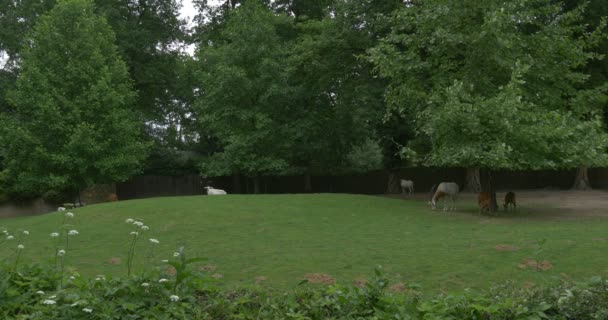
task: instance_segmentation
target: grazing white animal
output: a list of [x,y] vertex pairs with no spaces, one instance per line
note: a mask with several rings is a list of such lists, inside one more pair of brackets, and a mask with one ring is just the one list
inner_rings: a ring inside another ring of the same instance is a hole
[[209,186],[207,186],[203,188],[206,189],[208,195],[225,195],[227,194],[226,191],[219,189],[215,189]]
[[408,194],[411,195],[414,191],[414,184],[412,180],[400,180],[400,184],[402,191],[403,194],[405,194],[405,190],[408,189]]
[[[455,210],[455,202],[456,196],[459,192],[459,187],[456,183],[452,182],[441,182],[437,188],[430,202],[433,210],[435,210],[437,202],[440,198],[444,198],[443,202],[444,206],[443,211],[451,210]],[[446,197],[449,197],[452,203],[452,205],[449,209],[446,205]]]

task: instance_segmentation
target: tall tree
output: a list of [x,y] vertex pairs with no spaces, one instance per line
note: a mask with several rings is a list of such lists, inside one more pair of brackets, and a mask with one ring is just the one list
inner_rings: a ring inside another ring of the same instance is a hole
[[593,166],[606,164],[607,137],[597,116],[596,102],[602,99],[603,91],[595,88],[580,89],[588,78],[579,67],[598,57],[587,49],[602,37],[601,30],[585,31],[582,27],[580,11],[564,12],[562,7],[546,0],[528,1],[460,1],[428,0],[404,7],[392,17],[393,31],[380,45],[370,52],[370,59],[375,63],[380,74],[390,80],[386,95],[389,110],[415,112],[419,140],[428,146],[423,152],[410,146],[404,153],[426,165],[470,167],[482,169],[482,189],[493,194],[493,211],[497,206],[490,172],[494,169],[570,168],[582,165]]
[[256,192],[260,191],[259,177],[263,174],[279,174],[288,169],[287,155],[293,130],[289,123],[288,96],[283,90],[282,84],[286,82],[284,68],[285,55],[284,40],[277,34],[280,28],[289,27],[289,20],[282,16],[276,16],[267,8],[254,1],[247,1],[229,14],[225,28],[221,29],[219,41],[211,43],[202,43],[197,54],[201,65],[200,76],[200,97],[196,104],[203,131],[217,138],[223,149],[204,161],[201,167],[203,174],[213,176],[231,174],[238,172],[254,178]]
[[13,89],[17,77],[20,58],[20,51],[23,46],[23,42],[26,38],[26,34],[30,31],[39,16],[51,9],[55,5],[55,0],[25,0],[21,1],[5,0],[0,0],[0,112],[5,112],[8,110],[6,97],[9,90]]
[[[105,16],[116,35],[116,43],[122,59],[126,62],[136,93],[134,106],[140,116],[141,127],[146,128],[147,139],[157,142],[157,149],[166,149],[168,142],[162,139],[171,139],[171,131],[175,118],[166,114],[167,109],[175,109],[176,83],[180,82],[180,52],[183,46],[188,40],[185,22],[179,18],[180,0],[145,0],[133,1],[111,0],[95,0],[95,12]],[[0,0],[0,56],[4,53],[8,60],[7,64],[0,63],[0,111],[4,101],[2,92],[6,92],[14,83],[19,72],[20,52],[25,35],[31,31],[39,16],[49,11],[55,4],[57,0],[26,0],[20,1]],[[185,106],[184,114],[192,104]]]
[[130,83],[126,66],[120,58],[115,43],[115,36],[105,19],[95,14],[93,3],[87,0],[60,1],[47,15],[40,18],[33,31],[28,37],[22,52],[21,72],[17,81],[16,89],[10,93],[11,110],[2,117],[0,138],[5,149],[5,174],[14,193],[31,196],[37,195],[54,196],[65,191],[76,191],[92,184],[124,180],[138,171],[141,161],[146,157],[146,144],[141,142],[136,114],[131,111],[135,95]]
[[298,22],[298,32],[296,40],[290,51],[289,64],[289,83],[293,93],[290,102],[294,107],[294,121],[300,128],[292,155],[292,165],[305,172],[305,189],[310,191],[310,174],[342,174],[354,171],[363,171],[382,168],[383,152],[380,140],[384,132],[380,132],[379,127],[384,127],[381,122],[384,108],[382,97],[385,83],[372,74],[372,65],[360,57],[370,48],[374,46],[379,32],[376,16],[384,11],[368,2],[333,1],[333,5],[325,9],[323,19],[318,20],[310,19]]
[[[608,17],[608,2],[601,0],[581,1],[583,0],[568,0],[563,2],[565,11],[584,9],[583,18],[586,24],[586,31],[590,31],[601,26]],[[596,46],[589,49],[603,57],[602,59],[595,59],[582,67],[590,77],[585,86],[591,88],[603,85],[605,89],[608,85],[608,61],[606,54],[608,51],[608,41],[600,41]],[[573,185],[573,189],[582,190],[592,189],[588,174],[588,167],[582,166],[576,170],[575,180]],[[604,118],[604,122],[608,125],[608,100],[605,95],[603,99],[597,102],[603,110]]]
[[98,12],[104,15],[116,34],[117,44],[120,54],[127,65],[137,93],[136,105],[144,117],[144,121],[151,125],[166,125],[169,120],[165,118],[164,107],[172,103],[173,93],[171,89],[178,76],[179,53],[180,47],[186,39],[186,29],[185,22],[179,18],[180,1],[174,0],[145,0],[135,1],[109,0],[95,1]]

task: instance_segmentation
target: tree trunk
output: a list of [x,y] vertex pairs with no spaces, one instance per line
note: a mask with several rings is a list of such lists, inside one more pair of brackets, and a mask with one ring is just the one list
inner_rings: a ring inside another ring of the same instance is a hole
[[480,172],[479,168],[467,168],[466,171],[466,178],[465,185],[463,189],[464,192],[478,193],[480,192],[482,188],[481,187]]
[[311,193],[312,191],[311,181],[311,177],[310,170],[307,169],[304,175],[304,192],[307,193]]
[[400,180],[398,176],[397,172],[391,171],[389,171],[387,188],[386,193],[389,194],[397,194],[401,192],[400,187]]
[[257,173],[254,178],[254,194],[259,194],[260,192],[260,177]]
[[592,189],[591,186],[588,176],[588,168],[583,166],[578,168],[577,171],[574,184],[573,187],[574,190],[588,190]]
[[496,212],[498,209],[497,201],[496,192],[493,179],[492,174],[490,169],[482,169],[480,172],[480,177],[481,191],[489,193],[491,196],[491,201],[489,211],[492,212]]

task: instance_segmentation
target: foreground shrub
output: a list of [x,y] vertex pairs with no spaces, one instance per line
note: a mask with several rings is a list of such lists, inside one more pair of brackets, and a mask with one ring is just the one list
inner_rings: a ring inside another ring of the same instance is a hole
[[50,268],[39,266],[21,266],[16,272],[7,267],[3,267],[0,274],[0,319],[7,319],[472,319],[520,319],[608,319],[608,281],[597,278],[585,283],[562,283],[546,288],[532,290],[520,289],[508,285],[492,289],[484,294],[466,292],[459,295],[442,295],[432,298],[422,298],[416,291],[406,289],[406,293],[394,294],[386,291],[388,283],[381,273],[363,287],[333,285],[324,287],[300,286],[289,292],[278,292],[257,287],[228,290],[220,287],[213,280],[197,273],[183,279],[176,291],[175,278],[169,279],[160,273],[123,279],[99,276],[89,279],[72,275],[60,289],[56,286],[58,275]]

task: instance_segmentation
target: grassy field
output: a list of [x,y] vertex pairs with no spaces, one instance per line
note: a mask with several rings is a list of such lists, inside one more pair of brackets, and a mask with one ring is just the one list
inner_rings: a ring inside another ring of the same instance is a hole
[[[608,218],[589,218],[578,220],[543,219],[542,214],[524,211],[498,217],[478,217],[472,204],[460,211],[448,214],[432,211],[421,201],[394,199],[385,197],[335,194],[311,195],[232,195],[220,197],[193,196],[124,201],[90,206],[75,210],[74,227],[80,233],[70,241],[69,264],[83,275],[111,274],[121,276],[126,274],[125,258],[131,227],[123,221],[128,218],[139,219],[151,228],[143,237],[138,251],[140,259],[149,246],[148,238],[160,239],[155,261],[169,258],[179,245],[184,244],[189,255],[209,258],[204,264],[217,266],[213,273],[224,275],[222,281],[225,285],[254,284],[256,277],[265,276],[264,286],[286,288],[296,285],[306,273],[324,273],[336,278],[339,283],[349,283],[358,278],[370,278],[375,266],[380,265],[394,282],[414,283],[429,291],[485,288],[511,279],[524,286],[528,282],[537,284],[563,277],[578,279],[608,274]],[[0,226],[14,233],[19,229],[29,231],[23,258],[27,262],[47,262],[53,254],[53,245],[49,234],[58,230],[62,218],[58,212],[41,216],[0,220]],[[549,270],[539,271],[518,266],[526,259],[547,260],[553,265]],[[12,261],[16,242],[0,240],[0,258]],[[547,239],[540,252],[537,242],[541,239]]]

